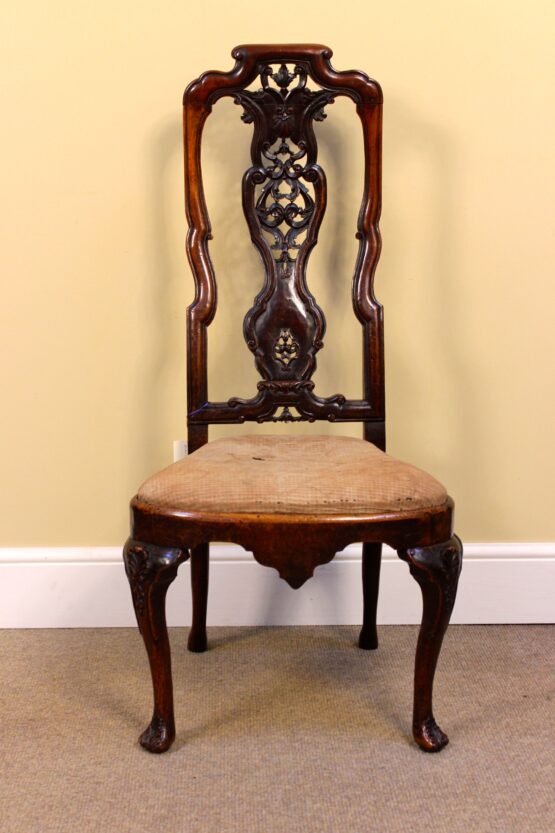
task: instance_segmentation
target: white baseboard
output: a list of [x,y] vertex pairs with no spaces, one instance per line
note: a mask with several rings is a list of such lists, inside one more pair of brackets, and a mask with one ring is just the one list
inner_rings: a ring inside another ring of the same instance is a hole
[[[124,627],[135,623],[119,547],[0,549],[0,628]],[[259,566],[249,553],[232,544],[211,545],[210,589],[208,619],[210,625],[276,625],[357,624],[361,619],[360,545],[349,546],[330,563],[317,569],[314,577],[296,592],[279,579],[275,571]],[[555,623],[555,543],[506,543],[502,544],[465,544],[464,566],[452,622],[468,624]],[[420,621],[421,598],[418,586],[410,576],[407,565],[399,560],[394,551],[384,548],[378,620],[382,624],[412,624]],[[168,593],[168,623],[175,626],[189,625],[191,612],[188,566],[185,562]]]

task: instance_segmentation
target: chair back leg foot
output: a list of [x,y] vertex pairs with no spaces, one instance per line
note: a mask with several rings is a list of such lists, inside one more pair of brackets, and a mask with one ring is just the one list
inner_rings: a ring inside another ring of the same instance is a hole
[[378,640],[376,627],[373,630],[370,628],[362,628],[359,635],[358,646],[360,649],[367,650],[376,650],[378,647]]

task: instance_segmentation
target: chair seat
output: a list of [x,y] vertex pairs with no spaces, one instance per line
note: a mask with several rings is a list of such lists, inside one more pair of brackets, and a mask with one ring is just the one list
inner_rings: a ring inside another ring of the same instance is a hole
[[213,440],[193,453],[152,476],[139,488],[138,499],[164,512],[226,513],[363,516],[415,511],[443,505],[447,499],[446,490],[436,479],[418,468],[387,455],[369,442],[351,437],[251,435]]

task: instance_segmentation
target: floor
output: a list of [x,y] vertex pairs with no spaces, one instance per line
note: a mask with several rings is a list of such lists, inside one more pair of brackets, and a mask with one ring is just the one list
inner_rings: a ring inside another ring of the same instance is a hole
[[177,736],[171,751],[161,756],[148,755],[135,741],[150,716],[151,696],[145,652],[137,632],[129,629],[0,631],[2,723],[0,761],[0,828],[3,833],[270,833],[425,833],[553,833],[555,826],[555,629],[551,626],[452,626],[447,634],[437,676],[435,707],[437,719],[452,741],[439,755],[425,755],[410,739],[411,675],[417,629],[410,627],[381,627],[378,652],[362,652],[357,648],[355,627],[214,628],[209,631],[210,650],[199,656],[186,652],[186,629],[172,630]]

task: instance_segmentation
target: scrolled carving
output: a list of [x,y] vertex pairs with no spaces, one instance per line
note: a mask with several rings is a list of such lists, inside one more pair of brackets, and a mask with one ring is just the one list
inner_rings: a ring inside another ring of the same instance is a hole
[[[334,101],[335,93],[329,90],[311,91],[307,86],[308,74],[306,64],[298,62],[291,72],[283,62],[277,71],[272,63],[262,63],[259,68],[261,87],[257,91],[241,90],[234,95],[235,103],[242,106],[244,110],[241,118],[246,124],[254,123],[263,135],[255,148],[253,143],[253,161],[260,161],[260,150],[265,143],[270,145],[278,138],[291,138],[297,145],[305,138],[314,149],[314,137],[307,120],[321,121],[326,118],[324,107]],[[296,85],[291,86],[294,79],[298,79]]]
[[328,397],[320,397],[314,394],[314,383],[310,380],[282,379],[261,381],[257,384],[258,394],[250,399],[232,397],[225,403],[208,403],[201,409],[189,415],[189,422],[201,424],[216,421],[225,421],[231,423],[244,423],[247,419],[259,422],[272,421],[281,421],[275,416],[281,407],[294,406],[304,421],[313,422],[317,419],[326,419],[331,422],[339,418],[345,421],[348,414],[352,413],[352,421],[360,421],[369,410],[365,402],[348,402],[343,394],[338,394]]
[[[269,421],[276,423],[281,422],[292,423],[290,422],[312,421],[307,417],[300,414],[294,409],[297,413],[293,413],[289,406],[284,406],[280,412],[275,414],[269,418]],[[259,419],[260,422],[268,421],[268,417]]]
[[400,557],[408,563],[411,574],[426,591],[431,583],[440,590],[442,607],[450,613],[454,605],[460,572],[462,567],[462,547],[459,539],[455,535],[449,542],[431,547],[409,549],[399,553]]
[[[126,573],[129,581],[134,607],[140,627],[143,627],[148,617],[147,603],[149,594],[156,585],[168,585],[175,578],[179,564],[188,558],[190,553],[186,550],[173,549],[151,545],[147,545],[130,539],[126,544],[124,550],[124,561]],[[151,622],[150,626],[156,639],[157,634],[155,626]]]
[[[252,176],[257,185],[267,179],[256,201],[255,209],[258,220],[262,229],[273,237],[271,248],[277,260],[288,263],[302,246],[300,238],[306,234],[315,209],[314,200],[307,186],[300,180],[301,176],[310,182],[311,169],[295,163],[306,155],[306,148],[303,141],[297,153],[287,142],[281,142],[273,154],[268,146],[262,149],[264,161],[269,160],[270,164],[266,164],[263,172],[259,170]],[[281,153],[286,155],[284,159],[280,159]]]
[[[381,90],[362,72],[336,72],[330,64],[331,50],[321,45],[255,46],[238,47],[233,53],[237,63],[230,73],[207,72],[189,86],[185,96],[185,120],[187,188],[186,202],[190,227],[188,253],[198,286],[195,300],[189,311],[189,349],[190,355],[189,424],[274,420],[282,407],[296,407],[302,418],[384,423],[383,370],[383,345],[381,309],[373,294],[372,283],[380,246],[378,226],[380,203]],[[207,246],[210,228],[201,182],[200,153],[202,127],[214,102],[228,95],[242,108],[242,120],[252,127],[251,163],[242,180],[243,207],[253,242],[264,260],[265,282],[244,320],[244,336],[263,382],[310,381],[316,367],[316,354],[322,348],[325,331],[325,318],[306,284],[306,264],[315,244],[326,206],[326,178],[317,161],[315,123],[326,118],[326,108],[340,95],[353,100],[362,125],[365,157],[364,191],[358,222],[359,251],[353,281],[353,309],[363,328],[364,387],[361,399],[348,400],[340,396],[321,398],[308,388],[286,390],[267,387],[250,399],[233,398],[227,402],[209,402],[207,392],[205,357],[208,326],[213,318],[217,298],[214,274]],[[299,347],[293,359],[274,349],[282,329],[289,329]],[[380,437],[384,429],[378,427],[371,435]]]
[[[307,88],[307,67],[299,63],[290,68],[283,62],[278,69],[269,64],[260,66],[261,87],[258,91],[245,90],[236,94],[235,101],[244,108],[243,120],[255,126],[251,148],[252,166],[245,174],[243,181],[243,206],[253,241],[261,253],[266,269],[266,284],[245,319],[244,330],[247,344],[254,354],[258,370],[265,380],[278,380],[292,376],[296,379],[309,379],[315,368],[315,354],[321,347],[325,324],[323,314],[306,286],[306,260],[315,243],[325,208],[326,190],[324,173],[316,163],[317,149],[312,122],[324,118],[323,107],[333,100],[333,94],[326,90],[313,91]],[[277,334],[275,323],[282,319]]]

